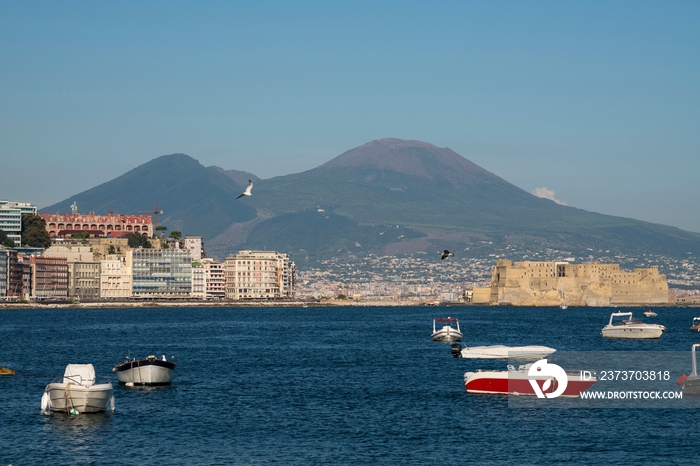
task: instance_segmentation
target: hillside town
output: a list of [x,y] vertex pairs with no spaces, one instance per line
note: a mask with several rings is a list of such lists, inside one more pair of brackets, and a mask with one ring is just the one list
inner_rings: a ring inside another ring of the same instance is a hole
[[[693,255],[681,260],[657,255],[627,256],[591,249],[584,255],[551,249],[536,251],[510,245],[499,248],[490,244],[455,252],[446,260],[441,260],[439,250],[434,253],[420,252],[401,256],[353,255],[326,259],[300,270],[285,252],[244,250],[223,259],[207,257],[202,237],[186,235],[157,224],[158,210],[146,214],[81,214],[74,203],[71,214],[37,213],[37,207],[27,203],[0,200],[0,288],[0,300],[45,303],[45,302],[196,301],[238,301],[342,300],[382,303],[450,303],[501,304],[515,296],[506,290],[499,298],[495,276],[496,265],[514,265],[508,261],[525,261],[526,267],[557,267],[551,264],[610,264],[621,273],[628,269],[651,270],[657,275],[658,293],[642,295],[645,302],[660,304],[697,304],[700,300],[700,280],[696,272],[700,266]],[[47,242],[41,246],[23,244],[23,220],[39,221]],[[536,290],[541,294],[548,291],[548,298],[526,302],[530,305],[557,305],[557,289],[563,297],[564,281]],[[597,301],[581,301],[577,305],[590,305],[601,300]],[[614,298],[603,299],[607,304],[614,303]]]

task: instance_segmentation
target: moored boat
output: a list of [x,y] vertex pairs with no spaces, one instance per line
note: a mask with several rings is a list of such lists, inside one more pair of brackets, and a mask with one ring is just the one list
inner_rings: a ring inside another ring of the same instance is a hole
[[[603,337],[610,338],[639,339],[654,339],[659,338],[666,329],[663,325],[655,324],[650,324],[640,320],[633,319],[631,312],[611,313],[609,324],[604,327],[601,331]],[[614,317],[628,317],[625,319],[614,321]]]
[[450,349],[454,357],[472,359],[505,359],[536,360],[541,359],[550,355],[556,351],[555,349],[550,347],[533,345],[527,346],[509,346],[499,345],[485,346],[463,347],[458,343],[454,343]]
[[676,383],[680,386],[684,394],[695,395],[700,395],[700,377],[697,372],[696,349],[700,344],[693,344],[691,348],[691,354],[692,368],[690,374],[683,374]]
[[694,317],[691,325],[690,330],[694,332],[700,332],[700,317]]
[[166,385],[171,384],[174,370],[177,364],[177,360],[173,355],[169,361],[163,354],[159,360],[155,355],[150,355],[143,359],[137,359],[127,356],[125,361],[116,364],[112,371],[116,374],[120,384],[135,385]]
[[655,312],[651,310],[645,310],[643,313],[644,316],[649,317],[656,317],[658,314]]
[[[447,342],[453,342],[461,340],[463,335],[460,329],[458,319],[456,318],[449,317],[445,318],[435,318],[433,321],[433,332],[431,336],[432,341]],[[438,328],[441,324],[442,328]]]
[[61,381],[57,382],[58,377],[46,386],[41,402],[41,409],[45,412],[53,411],[74,414],[107,411],[114,411],[113,385],[107,377],[102,377],[102,383],[97,383],[93,364],[68,364]]
[[581,393],[588,389],[598,380],[594,376],[584,377],[584,371],[565,371],[557,366],[556,367],[560,374],[555,375],[548,373],[538,375],[535,369],[542,365],[547,366],[546,358],[531,364],[521,365],[517,369],[509,364],[506,371],[492,370],[478,370],[474,372],[465,372],[464,377],[465,388],[468,393],[482,394],[527,395],[550,398],[559,397],[579,397]]

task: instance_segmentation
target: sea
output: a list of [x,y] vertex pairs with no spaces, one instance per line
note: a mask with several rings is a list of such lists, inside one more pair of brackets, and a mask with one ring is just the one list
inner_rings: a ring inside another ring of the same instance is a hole
[[[15,376],[0,376],[0,465],[114,465],[137,464],[199,465],[337,464],[341,465],[574,464],[692,464],[697,456],[700,407],[651,407],[641,402],[630,407],[555,407],[545,404],[515,407],[508,396],[466,394],[463,374],[481,368],[504,368],[507,362],[453,358],[449,344],[430,341],[434,317],[457,317],[464,333],[464,345],[545,345],[564,352],[679,352],[687,356],[687,370],[691,367],[690,348],[700,337],[688,329],[700,309],[655,307],[658,317],[644,320],[662,324],[668,329],[658,340],[616,340],[603,338],[600,332],[614,308],[435,307],[327,307],[55,309],[0,310],[0,365],[17,370]],[[115,412],[75,415],[40,412],[43,389],[71,363],[93,363],[98,376],[110,377],[115,386]],[[119,386],[111,368],[127,356],[176,356],[178,363],[171,386],[150,388]],[[629,309],[641,318],[642,309]]]

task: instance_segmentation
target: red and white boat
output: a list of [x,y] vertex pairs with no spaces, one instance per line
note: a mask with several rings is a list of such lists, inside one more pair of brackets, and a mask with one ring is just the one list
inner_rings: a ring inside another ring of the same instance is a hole
[[[503,371],[491,370],[478,370],[474,372],[466,372],[463,376],[467,393],[515,395],[527,395],[550,398],[559,397],[577,397],[591,386],[598,380],[587,371],[566,371],[553,364],[547,364],[546,358],[531,364],[521,365],[516,369],[513,365],[508,365],[508,370]],[[563,390],[559,388],[564,385]],[[552,365],[553,369],[549,370]]]

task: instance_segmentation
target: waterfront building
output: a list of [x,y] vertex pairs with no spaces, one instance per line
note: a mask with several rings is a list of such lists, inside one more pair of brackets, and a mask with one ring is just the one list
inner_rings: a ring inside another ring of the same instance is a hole
[[237,255],[228,257],[225,262],[226,278],[226,297],[235,300],[258,299],[273,299],[294,298],[295,272],[295,264],[290,261],[288,255],[279,253],[275,251],[262,251],[242,250]]
[[52,241],[52,245],[44,251],[42,255],[46,257],[65,257],[68,263],[75,262],[93,262],[94,258],[91,246],[80,241]]
[[592,306],[664,304],[674,303],[673,293],[669,292],[666,276],[659,273],[658,266],[643,268],[636,268],[631,272],[620,269],[619,264],[605,264],[595,261],[585,264],[572,264],[565,262],[512,262],[508,260],[499,260],[493,270],[490,286],[490,303],[530,306],[558,306],[562,304],[577,306]]
[[36,299],[59,299],[68,297],[68,269],[67,262],[65,258],[32,255],[28,257],[31,270],[31,296]]
[[217,300],[225,298],[226,294],[226,278],[224,264],[210,258],[203,258],[202,262],[205,272],[205,298],[208,300]]
[[191,255],[193,261],[200,261],[203,256],[203,242],[201,236],[184,236],[184,249],[189,251]]
[[116,299],[130,298],[132,295],[132,273],[131,268],[126,261],[126,256],[121,255],[107,255],[105,259],[100,262],[100,298],[109,300]]
[[205,299],[206,295],[205,281],[205,269],[202,263],[197,261],[193,261],[191,269],[192,276],[191,281],[192,287],[190,295],[192,298],[199,299]]
[[93,261],[68,261],[68,271],[69,287],[68,296],[72,298],[77,298],[82,301],[97,301],[100,297],[100,263]]
[[21,220],[23,214],[36,214],[37,207],[29,203],[24,203],[5,200],[0,200],[0,230],[3,230],[8,236],[8,238],[13,240],[16,247],[21,247],[21,229],[22,225]]
[[148,215],[132,215],[114,214],[110,211],[107,215],[99,215],[94,213],[82,214],[76,212],[69,214],[56,214],[44,213],[38,214],[45,220],[47,230],[51,237],[70,237],[77,233],[87,233],[91,236],[107,236],[116,237],[133,233],[149,237],[153,236],[154,231],[152,217]]
[[160,249],[145,248],[129,250],[127,254],[127,261],[132,267],[132,296],[138,298],[189,298],[191,290],[191,257],[188,251],[173,249]]
[[9,278],[9,253],[4,247],[0,245],[0,299],[6,298],[8,296]]

